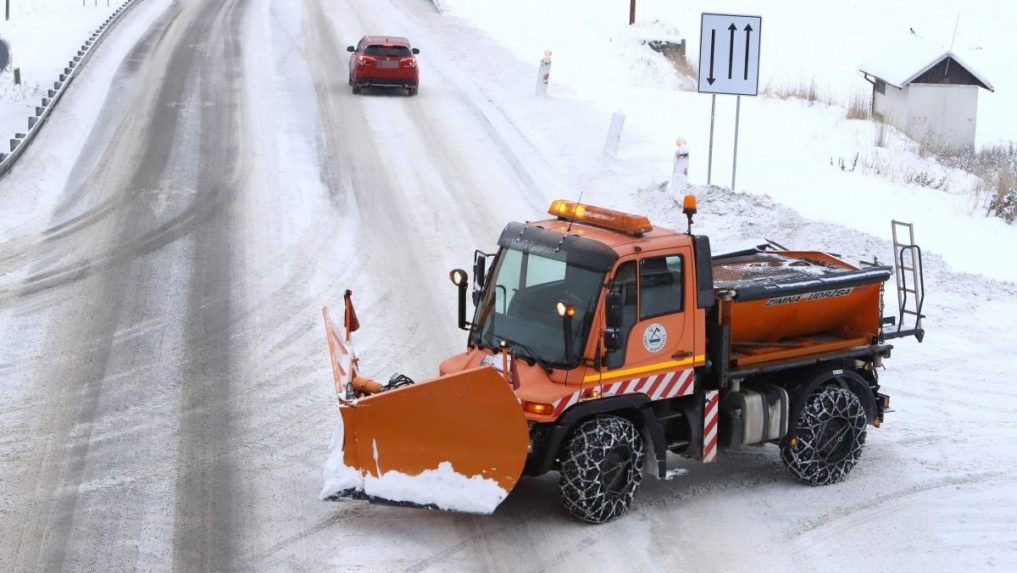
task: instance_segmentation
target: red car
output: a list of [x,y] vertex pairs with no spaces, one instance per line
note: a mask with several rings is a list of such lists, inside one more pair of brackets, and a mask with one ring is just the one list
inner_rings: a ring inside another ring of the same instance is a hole
[[416,55],[420,50],[411,47],[407,38],[380,36],[364,36],[356,47],[350,45],[346,50],[352,53],[349,63],[349,82],[354,94],[359,94],[364,88],[371,87],[400,88],[405,89],[409,95],[417,95],[419,80]]

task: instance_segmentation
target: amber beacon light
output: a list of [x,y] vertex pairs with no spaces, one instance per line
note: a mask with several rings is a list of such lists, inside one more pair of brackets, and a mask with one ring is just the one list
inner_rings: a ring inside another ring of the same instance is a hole
[[652,225],[646,216],[634,215],[600,207],[562,200],[554,200],[549,208],[548,213],[561,219],[580,222],[637,236],[652,230]]

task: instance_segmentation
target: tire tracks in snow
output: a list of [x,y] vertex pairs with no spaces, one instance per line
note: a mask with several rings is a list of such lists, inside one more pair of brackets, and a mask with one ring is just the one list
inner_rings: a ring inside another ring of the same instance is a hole
[[949,476],[913,484],[906,487],[884,492],[853,504],[836,508],[817,517],[802,521],[788,529],[786,537],[790,540],[806,535],[819,535],[821,529],[831,527],[843,522],[852,520],[861,513],[875,510],[881,505],[899,502],[909,497],[952,486],[968,486],[1008,480],[1013,477],[1003,472],[981,472],[962,476],[953,477]]
[[180,571],[224,571],[233,569],[235,560],[240,486],[237,482],[233,449],[236,438],[232,399],[236,390],[232,327],[236,304],[233,278],[239,266],[232,254],[242,240],[235,210],[236,195],[244,189],[244,170],[242,149],[243,79],[242,32],[248,4],[243,0],[208,2],[194,19],[199,25],[187,39],[201,45],[199,62],[189,62],[183,73],[197,71],[201,129],[198,143],[196,199],[208,205],[208,218],[195,225],[184,330],[185,358],[179,415],[181,428],[177,450],[176,501],[173,522],[173,569]]

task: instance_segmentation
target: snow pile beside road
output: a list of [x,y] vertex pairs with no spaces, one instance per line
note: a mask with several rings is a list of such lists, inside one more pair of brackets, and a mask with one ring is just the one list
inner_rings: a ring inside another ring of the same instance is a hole
[[[344,432],[343,422],[340,418],[323,471],[323,487],[319,497],[323,500],[338,497],[351,490],[362,492],[368,496],[398,502],[403,501],[421,505],[432,505],[445,510],[484,514],[491,514],[508,494],[496,481],[479,475],[468,477],[456,472],[450,462],[440,462],[436,469],[424,471],[417,475],[410,475],[396,471],[386,471],[379,477],[362,474],[359,470],[345,465],[343,448]],[[376,442],[374,448],[375,462],[378,463],[379,455]]]

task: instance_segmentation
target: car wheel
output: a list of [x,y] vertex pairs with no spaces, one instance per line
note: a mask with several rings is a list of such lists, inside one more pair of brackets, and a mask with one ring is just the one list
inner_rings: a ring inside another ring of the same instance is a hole
[[352,93],[355,94],[361,94],[362,92],[362,88],[358,85],[354,83],[352,86]]
[[781,458],[794,477],[804,484],[814,486],[834,484],[844,479],[855,465],[860,457],[866,437],[866,413],[859,397],[849,390],[838,386],[826,386],[810,396],[800,416],[795,431],[781,444]]
[[592,523],[599,524],[618,517],[628,511],[641,480],[645,452],[642,438],[633,423],[626,419],[614,416],[607,416],[592,419],[582,423],[571,436],[561,463],[560,476],[560,488],[563,506],[576,518]]
[[407,89],[407,92],[409,96],[416,96],[418,92],[418,88],[416,87],[412,87]]

